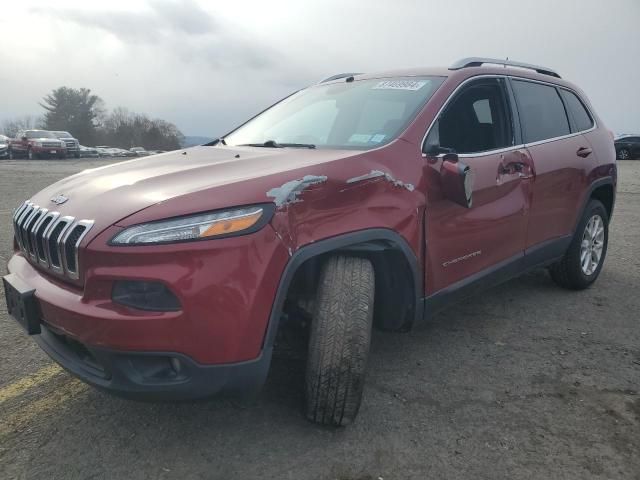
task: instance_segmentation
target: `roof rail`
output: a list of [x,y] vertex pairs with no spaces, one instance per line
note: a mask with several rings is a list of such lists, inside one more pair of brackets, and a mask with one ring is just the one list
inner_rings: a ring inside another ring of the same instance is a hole
[[318,83],[325,83],[330,81],[337,80],[343,78],[347,78],[352,77],[356,75],[360,75],[362,73],[340,73],[324,79]]
[[452,64],[449,68],[449,70],[457,70],[469,67],[476,67],[485,64],[492,64],[517,67],[533,70],[541,74],[552,76],[557,78],[561,78],[557,72],[548,68],[515,61],[478,57],[469,57],[460,60]]

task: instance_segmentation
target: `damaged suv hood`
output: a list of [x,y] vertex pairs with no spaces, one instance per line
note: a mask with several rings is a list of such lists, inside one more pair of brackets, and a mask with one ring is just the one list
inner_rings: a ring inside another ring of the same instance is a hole
[[[199,147],[136,159],[85,171],[59,181],[41,191],[30,199],[37,205],[80,219],[94,220],[101,230],[132,214],[153,205],[196,192],[210,190],[211,209],[233,206],[234,202],[257,203],[279,200],[267,197],[265,189],[256,185],[234,185],[248,180],[273,176],[271,185],[278,185],[277,174],[355,155],[362,152],[353,151],[236,147]],[[57,204],[53,202],[54,197],[59,203],[62,198],[65,203]],[[229,196],[230,191],[239,194]],[[224,186],[235,188],[215,188]]]

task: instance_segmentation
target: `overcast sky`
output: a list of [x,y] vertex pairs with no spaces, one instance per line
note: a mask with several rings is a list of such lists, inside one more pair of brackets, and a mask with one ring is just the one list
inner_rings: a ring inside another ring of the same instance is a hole
[[448,65],[457,59],[469,56],[503,57],[549,66],[584,89],[609,128],[617,132],[640,132],[640,0],[422,0],[285,1],[275,0],[115,0],[103,1],[75,0],[0,0],[0,120],[30,114],[41,115],[37,101],[57,86],[89,87],[104,100],[108,109],[120,106],[174,122],[187,135],[219,136],[249,116],[292,91],[341,71],[369,72],[403,67]]

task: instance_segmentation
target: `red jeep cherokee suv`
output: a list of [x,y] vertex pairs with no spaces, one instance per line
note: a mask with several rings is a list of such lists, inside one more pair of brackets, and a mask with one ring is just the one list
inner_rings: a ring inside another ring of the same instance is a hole
[[307,416],[318,423],[340,425],[353,421],[360,404],[373,322],[386,330],[405,330],[428,318],[448,302],[540,266],[548,267],[553,281],[566,288],[583,290],[597,279],[604,261],[617,182],[613,139],[581,91],[545,67],[471,57],[444,69],[420,69],[387,73],[337,75],[285,98],[222,138],[207,145],[84,171],[46,188],[19,207],[14,214],[15,248],[4,282],[9,310],[49,355],[76,376],[97,387],[131,397],[156,399],[202,397],[223,390],[254,390],[265,382],[279,326],[310,317],[306,386]]

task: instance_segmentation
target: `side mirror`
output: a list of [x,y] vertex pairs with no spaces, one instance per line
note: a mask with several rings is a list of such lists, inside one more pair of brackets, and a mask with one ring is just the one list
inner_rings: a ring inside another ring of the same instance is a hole
[[454,154],[456,153],[454,149],[448,147],[444,147],[437,144],[425,144],[425,147],[423,153],[429,156],[435,157],[442,154]]
[[445,196],[450,200],[466,208],[471,208],[472,204],[473,182],[473,173],[469,166],[458,160],[457,154],[445,154],[440,171],[442,188]]
[[21,136],[21,140],[24,142],[25,142],[29,139],[28,138],[27,136],[23,136],[22,138]]

